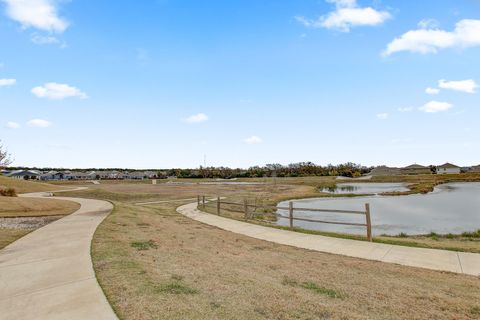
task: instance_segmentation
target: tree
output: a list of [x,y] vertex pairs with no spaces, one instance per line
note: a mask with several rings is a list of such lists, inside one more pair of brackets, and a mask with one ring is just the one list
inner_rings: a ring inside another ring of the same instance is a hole
[[8,152],[4,147],[0,139],[0,169],[9,166],[12,162],[12,161]]

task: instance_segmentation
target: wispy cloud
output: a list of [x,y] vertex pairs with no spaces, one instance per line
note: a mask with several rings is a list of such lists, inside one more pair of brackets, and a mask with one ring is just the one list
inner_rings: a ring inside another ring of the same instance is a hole
[[40,98],[45,98],[53,100],[60,100],[71,97],[76,97],[82,99],[88,98],[88,96],[78,88],[71,86],[67,84],[63,84],[51,82],[52,83],[47,83],[41,86],[34,87],[31,91],[34,95]]
[[15,85],[16,83],[16,79],[0,79],[0,87],[9,86]]
[[355,0],[327,0],[327,2],[332,3],[336,5],[336,10],[329,13],[316,19],[309,19],[302,16],[296,16],[295,19],[300,23],[307,27],[318,28],[336,29],[342,32],[349,32],[352,27],[363,26],[374,26],[382,24],[387,20],[391,18],[391,14],[386,11],[379,11],[371,7],[360,7]]
[[66,42],[60,40],[56,37],[51,35],[42,35],[35,33],[34,32],[31,36],[31,40],[34,44],[41,45],[59,45],[60,48],[66,48],[67,46]]
[[6,127],[10,129],[17,129],[21,127],[20,124],[19,124],[15,122],[10,121],[6,123]]
[[209,117],[205,114],[203,113],[200,113],[193,115],[183,120],[187,123],[193,124],[194,123],[199,123],[203,122],[208,121]]
[[249,137],[245,139],[244,138],[244,142],[251,145],[254,144],[259,144],[263,142],[263,141],[260,137],[253,135]]
[[28,120],[27,125],[31,127],[46,128],[51,126],[53,124],[49,121],[44,119],[33,119],[29,121]]
[[431,101],[424,105],[419,108],[419,110],[428,113],[434,113],[446,111],[452,108],[454,106],[453,105],[447,102]]
[[2,0],[6,5],[6,14],[12,19],[20,23],[24,29],[31,27],[44,31],[61,33],[65,31],[69,24],[66,20],[58,15],[57,3],[60,1],[52,0]]
[[464,48],[480,46],[480,20],[465,19],[457,22],[454,31],[447,31],[439,29],[436,25],[426,25],[420,26],[420,29],[408,31],[388,44],[382,55],[387,56],[397,52],[405,51],[424,54],[435,53],[442,49],[451,48]]
[[404,112],[402,113],[406,112],[410,112],[414,110],[414,108],[412,107],[400,107],[402,108],[398,108],[399,113],[400,112]]
[[437,88],[433,88],[429,87],[425,89],[425,93],[431,95],[436,95],[440,93],[440,90]]
[[479,86],[474,80],[470,79],[468,80],[455,81],[439,80],[438,86],[443,89],[451,90],[469,93],[473,93],[472,94],[476,92],[476,90]]
[[387,113],[380,113],[376,115],[377,118],[381,120],[385,120],[389,118],[389,114]]

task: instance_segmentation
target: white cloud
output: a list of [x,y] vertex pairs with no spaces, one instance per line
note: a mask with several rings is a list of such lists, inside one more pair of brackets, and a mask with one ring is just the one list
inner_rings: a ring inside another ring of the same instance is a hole
[[439,112],[446,111],[452,108],[453,106],[452,104],[445,102],[434,101],[430,101],[418,109],[420,110],[427,113],[435,113]]
[[0,87],[7,86],[11,86],[15,84],[16,83],[16,79],[0,79]]
[[12,129],[16,129],[20,128],[20,124],[19,124],[15,122],[9,121],[8,123],[7,121],[6,127]]
[[31,37],[31,41],[35,44],[40,45],[53,44],[57,44],[61,42],[55,37],[53,36],[44,36],[36,34],[33,34]]
[[21,24],[23,28],[27,28],[31,27],[50,32],[64,32],[68,26],[68,22],[63,18],[58,15],[57,9],[56,5],[58,1],[54,0],[0,0],[6,3],[6,11],[8,16]]
[[27,124],[28,126],[33,127],[46,128],[51,126],[53,124],[47,120],[41,119],[33,119],[27,122]]
[[414,108],[412,107],[402,107],[397,109],[399,110],[397,111],[402,112],[410,112],[414,110]]
[[263,140],[259,137],[254,135],[249,137],[245,139],[244,138],[244,142],[248,144],[259,144],[263,142]]
[[465,19],[456,23],[454,30],[450,32],[439,29],[436,26],[426,25],[426,29],[424,28],[408,31],[388,44],[382,55],[387,56],[397,52],[406,51],[424,54],[433,53],[437,53],[440,49],[453,48],[466,48],[480,45],[480,20]]
[[440,90],[437,88],[433,88],[429,87],[425,89],[425,93],[431,95],[435,95],[440,93]]
[[317,28],[324,27],[322,28],[335,29],[344,32],[349,32],[352,27],[361,26],[374,26],[379,25],[391,18],[391,14],[386,11],[379,11],[371,7],[359,7],[356,2],[356,0],[327,0],[327,2],[336,4],[336,10],[329,13],[329,14],[322,16],[317,19],[310,19],[300,16],[295,17],[297,21],[307,27]]
[[77,88],[66,84],[62,84],[51,82],[53,83],[47,83],[42,86],[34,87],[31,91],[34,95],[40,98],[45,98],[55,100],[60,100],[71,97],[77,97],[81,99],[85,99],[89,97],[83,92]]
[[385,120],[388,119],[389,115],[388,113],[379,113],[381,114],[377,114],[376,117],[381,120]]
[[193,115],[185,119],[184,121],[188,123],[199,123],[207,121],[209,118],[206,114],[202,113],[197,113],[199,114]]
[[474,93],[477,91],[476,90],[479,86],[474,80],[470,79],[469,80],[455,81],[453,81],[439,80],[438,86],[443,89],[447,89],[451,90],[464,92],[469,93]]
[[439,23],[437,20],[433,19],[423,19],[418,23],[418,27],[421,29],[436,29],[439,27]]

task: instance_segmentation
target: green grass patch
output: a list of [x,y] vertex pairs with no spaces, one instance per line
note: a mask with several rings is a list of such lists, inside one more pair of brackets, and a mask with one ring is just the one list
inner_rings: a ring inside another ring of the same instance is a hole
[[157,287],[155,290],[157,293],[161,293],[178,295],[182,294],[184,295],[188,295],[197,294],[198,292],[199,291],[195,289],[187,286],[183,284],[178,280],[173,280],[173,281],[163,284]]
[[313,282],[305,282],[301,284],[301,287],[305,289],[310,290],[318,294],[325,295],[332,298],[342,298],[342,295],[334,289],[322,287]]
[[159,248],[153,240],[148,240],[150,241],[139,241],[131,242],[131,247],[132,247],[140,251],[144,250],[148,250],[152,248],[154,249]]

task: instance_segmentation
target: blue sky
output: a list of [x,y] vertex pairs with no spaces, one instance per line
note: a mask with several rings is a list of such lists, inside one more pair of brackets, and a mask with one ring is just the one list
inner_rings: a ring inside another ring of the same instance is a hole
[[256,0],[206,1],[180,0],[106,1],[0,0],[0,138],[12,154],[16,165],[67,167],[123,167],[138,168],[199,167],[207,156],[207,165],[239,167],[276,163],[307,161],[323,164],[351,161],[368,165],[439,164],[448,161],[463,165],[480,164],[479,94],[480,72],[480,0],[377,1],[363,0]]

